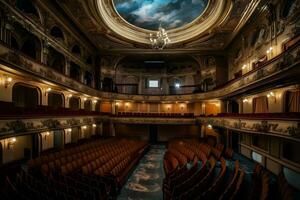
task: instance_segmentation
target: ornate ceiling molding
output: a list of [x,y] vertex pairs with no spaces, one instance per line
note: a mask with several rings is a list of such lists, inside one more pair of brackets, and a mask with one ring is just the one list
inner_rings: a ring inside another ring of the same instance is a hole
[[[216,31],[226,20],[229,16],[233,7],[233,2],[230,0],[225,0],[221,1],[217,0],[210,0],[206,9],[202,15],[192,22],[184,26],[174,29],[169,30],[168,34],[171,40],[171,44],[175,45],[186,42],[190,41],[196,38],[200,41],[204,41],[207,40],[214,35]],[[125,39],[129,41],[134,42],[141,44],[149,44],[149,33],[156,33],[153,31],[140,28],[133,25],[124,20],[117,12],[114,5],[113,0],[89,0],[87,4],[87,8],[95,20],[100,24],[104,23],[110,31],[118,35],[118,37]]]

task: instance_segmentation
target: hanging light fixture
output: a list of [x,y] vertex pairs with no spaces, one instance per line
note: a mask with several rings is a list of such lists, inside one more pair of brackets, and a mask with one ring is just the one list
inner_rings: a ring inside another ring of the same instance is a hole
[[164,47],[165,47],[172,41],[169,38],[167,33],[165,29],[160,25],[158,30],[154,36],[151,32],[150,35],[150,43],[152,47],[152,48],[160,50],[164,49]]

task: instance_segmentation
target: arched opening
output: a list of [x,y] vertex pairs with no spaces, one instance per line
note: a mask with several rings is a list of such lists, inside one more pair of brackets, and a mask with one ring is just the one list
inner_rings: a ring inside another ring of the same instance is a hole
[[84,77],[84,84],[91,87],[92,85],[93,77],[91,73],[86,71]]
[[287,91],[285,95],[285,112],[300,112],[300,91]]
[[93,61],[92,56],[89,56],[86,60],[86,64],[91,65],[92,65]]
[[79,66],[73,62],[71,62],[70,65],[70,77],[75,80],[80,81],[80,66]]
[[20,48],[19,44],[17,40],[14,36],[11,36],[11,48],[16,49],[14,50],[19,50]]
[[16,7],[23,12],[25,12],[25,13],[33,15],[39,18],[39,15],[37,10],[35,6],[33,5],[31,0],[16,0]]
[[88,100],[84,102],[84,110],[87,111],[92,111],[92,107],[91,100]]
[[50,30],[50,35],[54,37],[59,39],[64,40],[64,35],[62,31],[59,27],[55,26]]
[[78,55],[81,55],[81,50],[79,46],[78,45],[74,45],[72,48],[71,52]]
[[59,108],[64,107],[64,99],[62,94],[50,92],[49,94],[48,92],[48,106],[55,108]]
[[39,105],[39,93],[38,89],[30,86],[28,86],[21,84],[16,84],[13,86],[12,97],[12,101],[14,105],[14,106],[21,107],[35,107]]
[[79,110],[80,108],[80,99],[77,97],[71,97],[69,100],[69,108],[73,110]]
[[112,78],[105,77],[102,82],[102,90],[106,92],[112,92],[113,90],[113,82]]
[[53,48],[51,47],[49,47],[49,53],[48,62],[48,66],[57,71],[61,73],[64,73],[65,65],[65,57],[60,53]]
[[96,112],[100,112],[101,110],[101,101],[97,101],[97,103],[95,105],[95,110]]
[[41,43],[40,43],[39,39],[34,36],[34,37],[26,39],[21,48],[21,52],[35,60],[40,60]]

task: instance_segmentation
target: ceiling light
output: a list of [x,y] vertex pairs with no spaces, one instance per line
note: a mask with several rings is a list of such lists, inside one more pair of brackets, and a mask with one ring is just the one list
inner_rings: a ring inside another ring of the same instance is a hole
[[160,25],[158,30],[154,36],[151,32],[150,34],[149,37],[150,35],[149,41],[150,39],[150,43],[152,46],[152,48],[161,50],[168,45],[171,41],[169,38],[167,33],[164,28],[163,29],[161,25]]

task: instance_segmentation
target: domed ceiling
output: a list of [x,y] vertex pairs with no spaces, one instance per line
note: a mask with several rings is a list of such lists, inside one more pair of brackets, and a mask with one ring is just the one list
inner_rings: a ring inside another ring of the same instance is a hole
[[208,4],[208,0],[113,0],[115,7],[117,11],[121,16],[124,19],[131,24],[141,28],[152,30],[157,30],[160,24],[166,29],[172,29],[180,27],[189,23],[193,21],[197,18],[202,15]]
[[[261,0],[84,0],[54,0],[57,9],[62,9],[70,18],[74,24],[95,46],[101,53],[108,54],[143,54],[172,53],[176,54],[180,53],[185,54],[195,53],[200,54],[208,54],[208,51],[223,52],[233,39],[247,22],[252,15],[260,12],[264,5],[265,1]],[[163,51],[158,51],[152,48],[149,38],[149,34],[155,34],[159,26],[160,22],[166,30],[171,41]]]

